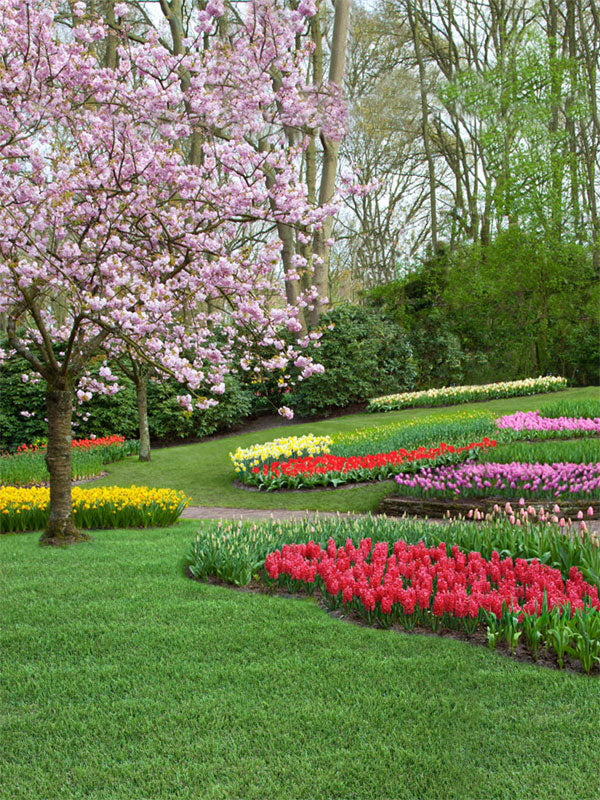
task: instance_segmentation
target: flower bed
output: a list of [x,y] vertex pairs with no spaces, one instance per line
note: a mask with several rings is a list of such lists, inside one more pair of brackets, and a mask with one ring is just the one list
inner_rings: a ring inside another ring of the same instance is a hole
[[533,656],[537,658],[542,647],[555,651],[560,668],[566,653],[580,661],[582,669],[589,674],[600,662],[600,603],[597,587],[586,582],[580,572],[573,566],[566,582],[559,571],[533,560],[502,558],[495,551],[488,561],[478,552],[462,553],[456,544],[448,555],[445,543],[429,548],[422,542],[412,546],[401,540],[395,541],[390,555],[388,542],[373,543],[369,537],[356,546],[350,539],[340,548],[332,538],[325,549],[314,542],[287,545],[267,555],[264,568],[271,582],[289,591],[305,590],[311,593],[318,588],[330,609],[341,607],[383,627],[399,624],[411,631],[416,625],[438,631],[443,628],[460,629],[472,635],[479,626],[486,626],[489,645],[493,648],[502,636],[514,652],[521,635]]
[[261,444],[257,444],[247,448],[238,447],[235,453],[229,454],[234,466],[235,473],[239,475],[244,480],[254,467],[261,466],[265,464],[269,465],[283,456],[288,459],[329,454],[329,448],[334,440],[329,436],[316,436],[309,434],[304,436],[295,436],[277,439]]
[[559,432],[570,437],[600,435],[600,418],[572,417],[561,417],[555,418],[541,416],[540,411],[518,412],[503,416],[495,421],[500,430],[507,429],[520,432],[534,433],[538,439],[546,436],[553,437]]
[[[72,493],[73,511],[76,525],[81,528],[107,528],[164,527],[174,523],[189,504],[188,498],[182,493],[174,490],[132,486],[128,488],[116,487],[97,487],[88,489],[73,486]],[[0,487],[0,532],[5,533],[44,529],[47,522],[49,511],[49,489],[44,487],[23,488],[11,487]]]
[[255,466],[245,476],[245,481],[268,491],[283,488],[297,489],[318,486],[337,486],[344,483],[368,480],[380,480],[392,477],[397,473],[398,467],[404,464],[419,465],[427,461],[452,462],[473,449],[495,447],[496,442],[485,437],[482,442],[472,442],[463,446],[457,447],[443,443],[436,447],[421,447],[411,450],[400,449],[385,453],[361,456],[338,456],[330,454],[278,461]]
[[594,437],[581,437],[573,439],[546,439],[531,441],[521,441],[503,442],[503,432],[499,432],[500,440],[496,449],[479,453],[477,461],[484,462],[510,463],[515,462],[548,464],[555,463],[594,463],[600,460],[600,440]]
[[600,463],[581,464],[577,463],[532,464],[516,462],[505,464],[491,462],[482,464],[443,465],[423,469],[417,474],[402,473],[395,476],[399,492],[403,495],[422,497],[479,497],[495,496],[513,499],[517,497],[547,499],[566,497],[577,499],[598,498],[600,490]]
[[[138,442],[119,435],[72,440],[72,480],[80,480],[96,476],[101,472],[104,464],[112,463],[138,451]],[[21,444],[14,453],[0,453],[0,476],[2,484],[28,486],[46,483],[49,477],[45,462],[46,448],[45,444]]]
[[498,431],[493,414],[481,411],[471,412],[462,411],[452,416],[431,415],[414,419],[374,426],[353,431],[338,433],[334,436],[330,450],[333,454],[346,456],[367,455],[376,452],[389,452],[400,448],[411,449],[420,446],[431,446],[443,441],[450,441],[456,446],[461,446],[474,441],[482,441],[486,436],[490,439],[498,439]]
[[[597,430],[600,419],[563,417],[554,419],[542,417],[541,412],[513,414],[496,420],[489,411],[464,411],[451,417],[441,414],[326,436],[287,437],[247,448],[241,448],[230,454],[236,474],[242,483],[272,490],[283,488],[293,489],[374,480],[391,477],[389,466],[398,463],[396,454],[435,449],[440,441],[451,440],[456,454],[473,446],[474,442],[495,441],[502,446],[495,458],[495,451],[481,450],[477,460],[520,461],[532,460],[529,440],[535,440],[535,456],[535,460],[547,462],[559,461],[582,462],[596,461],[600,452],[597,438],[589,435]],[[454,463],[459,458],[445,459]],[[557,443],[545,440],[560,439]]]
[[371,399],[367,407],[368,411],[376,412],[396,410],[413,407],[426,406],[439,406],[457,404],[466,402],[523,396],[558,391],[567,388],[567,379],[560,377],[547,376],[516,381],[504,382],[475,386],[464,386],[446,387],[415,392],[408,392],[389,395]]
[[422,541],[428,546],[437,546],[442,542],[451,542],[467,553],[474,550],[490,560],[495,549],[502,554],[510,553],[514,558],[534,559],[560,570],[564,579],[568,578],[571,567],[578,567],[586,580],[600,587],[600,548],[597,533],[588,531],[585,519],[559,524],[565,515],[562,508],[556,513],[542,515],[530,506],[524,505],[514,509],[497,507],[480,525],[461,519],[451,519],[444,525],[433,525],[419,518],[396,519],[369,515],[362,517],[317,517],[286,521],[279,520],[247,521],[202,521],[188,555],[188,570],[197,579],[215,578],[236,585],[246,585],[259,576],[268,552],[281,548],[283,544],[313,541],[325,543],[332,538],[338,547],[350,539],[357,545],[364,538],[393,543],[399,539],[415,544]]

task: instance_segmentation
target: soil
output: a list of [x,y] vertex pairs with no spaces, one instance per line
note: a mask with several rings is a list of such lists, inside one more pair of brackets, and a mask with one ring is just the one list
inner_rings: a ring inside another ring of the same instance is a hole
[[[315,491],[331,491],[377,485],[377,484],[394,483],[394,478],[376,481],[350,482],[341,484],[338,486],[319,486],[291,489],[293,488],[281,488],[274,490],[274,494],[302,493],[307,493]],[[234,487],[245,491],[256,492],[263,491],[263,495],[267,493],[256,486],[246,484],[238,479],[234,479],[233,484]]]

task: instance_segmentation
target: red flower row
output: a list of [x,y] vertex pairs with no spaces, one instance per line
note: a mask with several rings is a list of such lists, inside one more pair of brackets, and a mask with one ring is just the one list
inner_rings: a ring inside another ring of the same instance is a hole
[[286,576],[307,586],[320,585],[326,594],[344,603],[358,603],[368,612],[377,611],[386,616],[397,610],[405,617],[424,612],[438,618],[448,614],[452,618],[477,620],[480,611],[489,612],[500,618],[507,608],[520,616],[527,615],[540,616],[543,606],[548,610],[570,604],[571,613],[580,608],[600,608],[598,588],[587,583],[577,568],[571,567],[568,579],[564,581],[559,570],[540,563],[537,559],[528,562],[523,559],[501,558],[495,550],[488,562],[479,552],[463,553],[454,545],[449,558],[445,543],[429,548],[421,542],[417,545],[407,545],[403,540],[393,544],[393,553],[388,556],[388,542],[375,543],[369,538],[361,541],[357,549],[349,538],[344,546],[337,549],[334,540],[330,539],[326,550],[316,543],[284,545],[281,550],[270,553],[265,560],[265,570],[273,581]]
[[104,446],[108,446],[125,443],[125,436],[114,434],[109,436],[92,438],[78,439],[72,440],[72,447],[76,448],[87,449]]
[[[286,461],[275,461],[251,468],[254,481],[260,485],[270,485],[276,488],[285,485],[299,486],[330,482],[335,484],[354,479],[367,479],[394,475],[402,464],[414,462],[450,458],[458,454],[477,448],[495,447],[497,442],[486,437],[480,442],[474,442],[458,447],[443,442],[439,446],[427,448],[422,446],[412,450],[400,449],[384,453],[360,456],[341,456],[330,454],[290,459]],[[319,476],[325,477],[319,481]]]
[[[123,444],[126,440],[124,436],[114,434],[109,436],[92,438],[78,439],[72,439],[72,448],[86,449]],[[16,453],[20,454],[27,453],[34,453],[40,450],[46,450],[46,444],[34,444],[28,445],[24,443],[16,447]]]

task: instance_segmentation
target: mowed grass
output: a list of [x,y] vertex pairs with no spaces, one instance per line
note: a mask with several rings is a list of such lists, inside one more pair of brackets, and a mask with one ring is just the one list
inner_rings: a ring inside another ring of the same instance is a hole
[[448,639],[363,628],[330,617],[311,600],[262,596],[194,583],[184,576],[182,559],[198,523],[186,522],[166,530],[96,532],[94,541],[64,550],[40,549],[37,534],[0,536],[0,799],[5,800],[272,800],[598,800],[598,716],[600,712],[600,680],[515,662],[482,647]]
[[545,401],[561,398],[571,399],[597,398],[600,390],[596,387],[587,387],[533,397],[515,398],[434,409],[411,409],[395,412],[372,414],[354,414],[322,421],[288,426],[212,440],[201,443],[153,450],[151,463],[140,463],[133,457],[119,463],[107,465],[108,476],[101,481],[105,485],[128,486],[132,484],[180,489],[190,496],[194,505],[243,508],[286,509],[303,509],[333,511],[368,512],[375,509],[383,497],[394,490],[391,483],[375,483],[371,486],[343,489],[302,492],[257,493],[233,487],[234,471],[228,454],[237,448],[268,441],[274,438],[308,433],[323,434],[353,430],[434,415],[449,418],[463,410],[489,410],[499,415],[516,411],[537,409]]

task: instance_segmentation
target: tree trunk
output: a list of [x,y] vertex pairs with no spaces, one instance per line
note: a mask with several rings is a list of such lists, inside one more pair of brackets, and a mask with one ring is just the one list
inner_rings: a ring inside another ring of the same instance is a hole
[[433,254],[437,254],[438,246],[438,227],[436,191],[437,187],[434,158],[429,131],[428,104],[428,95],[425,62],[421,48],[421,34],[419,30],[418,21],[411,2],[407,2],[406,6],[409,23],[413,39],[414,50],[418,68],[420,101],[421,105],[421,127],[425,157],[428,169],[431,225],[431,241]]
[[50,477],[50,513],[46,529],[40,539],[40,544],[60,546],[90,539],[88,535],[77,530],[72,511],[71,487],[72,415],[72,388],[67,380],[58,385],[48,385],[46,395],[48,426],[48,445],[45,459]]
[[146,379],[144,375],[138,373],[136,376],[136,397],[138,414],[139,434],[139,461],[149,462],[151,458],[150,437],[149,432],[147,402],[147,390]]
[[[312,311],[308,313],[311,327],[316,327],[324,308],[324,301],[329,293],[329,263],[330,247],[327,243],[331,235],[333,224],[333,218],[327,216],[320,231],[315,231],[313,238],[313,255],[319,258],[321,263],[313,264],[313,284],[319,292]],[[329,83],[343,89],[350,9],[350,0],[336,0],[331,47],[329,75]],[[334,195],[338,162],[339,143],[321,135],[323,149],[323,161],[318,201],[320,206],[328,204]]]

